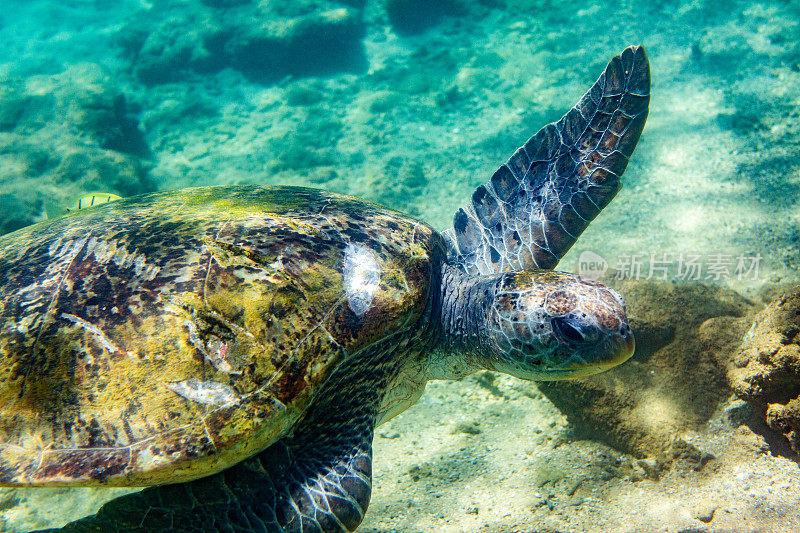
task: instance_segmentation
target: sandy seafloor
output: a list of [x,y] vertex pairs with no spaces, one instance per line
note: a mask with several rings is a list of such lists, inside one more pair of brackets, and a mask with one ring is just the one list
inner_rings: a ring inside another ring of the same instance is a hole
[[[754,280],[724,276],[719,282],[752,297],[764,282],[795,282],[800,266],[800,8],[796,2],[714,2],[707,0],[632,2],[497,0],[448,4],[447,13],[425,30],[409,34],[390,21],[386,9],[399,5],[413,20],[426,3],[368,1],[357,19],[363,38],[350,65],[324,73],[255,73],[231,63],[227,68],[192,68],[193,12],[226,2],[134,1],[1,1],[0,8],[0,221],[7,230],[39,219],[72,196],[107,184],[109,191],[124,194],[199,185],[243,183],[308,185],[362,196],[413,214],[440,229],[448,227],[453,213],[513,150],[545,123],[559,118],[593,82],[609,58],[631,43],[647,46],[653,79],[650,118],[616,199],[589,228],[559,268],[575,270],[579,251],[599,252],[612,265],[633,255],[665,254],[674,267],[680,254],[700,254],[707,265],[712,254],[761,258]],[[564,416],[529,383],[484,374],[457,382],[434,382],[417,405],[378,430],[375,445],[375,481],[371,507],[360,530],[369,532],[466,531],[737,531],[800,531],[800,472],[797,460],[774,454],[757,437],[742,435],[722,414],[689,436],[720,460],[712,471],[672,468],[655,479],[641,460],[590,440],[576,440]],[[123,149],[126,164],[141,165],[136,182],[103,182],[103,174],[59,171],[70,154],[114,145],[74,130],[62,133],[59,106],[70,110],[71,85],[125,95],[127,120],[137,121],[146,150]],[[2,529],[19,531],[59,524],[95,510],[110,493],[103,488],[5,491],[0,499]],[[172,18],[175,29],[168,44],[131,55],[130,43]],[[40,96],[58,90],[53,119],[27,119],[27,105],[46,106]],[[189,53],[154,74],[139,67],[173,52],[187,38]],[[40,168],[30,162],[35,146],[52,151],[55,161]],[[330,2],[301,2],[308,12],[353,8]]]

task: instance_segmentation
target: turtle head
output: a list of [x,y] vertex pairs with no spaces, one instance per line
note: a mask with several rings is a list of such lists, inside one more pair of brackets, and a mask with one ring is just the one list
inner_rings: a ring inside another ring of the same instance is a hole
[[481,337],[483,364],[488,369],[500,371],[525,379],[542,380],[556,380],[573,378],[601,372],[625,361],[634,353],[634,340],[627,318],[623,299],[617,292],[597,282],[566,273],[551,271],[534,271],[530,272],[511,272],[501,275],[495,286],[494,295],[485,314]]

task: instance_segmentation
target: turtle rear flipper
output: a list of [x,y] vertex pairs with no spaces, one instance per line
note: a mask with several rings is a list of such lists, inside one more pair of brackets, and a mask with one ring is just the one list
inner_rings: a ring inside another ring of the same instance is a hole
[[611,59],[602,75],[574,107],[557,122],[545,126],[516,151],[512,157],[496,171],[489,181],[475,190],[470,203],[455,213],[453,227],[445,232],[450,244],[448,262],[461,266],[466,272],[485,274],[514,270],[553,269],[589,223],[613,198],[620,187],[620,178],[643,130],[648,112],[650,85],[649,62],[642,46],[625,48],[622,54]]

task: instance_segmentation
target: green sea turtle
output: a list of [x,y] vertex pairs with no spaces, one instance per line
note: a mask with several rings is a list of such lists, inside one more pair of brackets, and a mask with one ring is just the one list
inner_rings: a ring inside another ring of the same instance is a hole
[[456,378],[485,367],[528,379],[563,379],[602,371],[629,358],[634,345],[621,296],[598,283],[551,270],[588,224],[618,191],[622,174],[644,127],[649,103],[649,66],[642,47],[631,47],[612,59],[594,86],[559,122],[545,126],[475,191],[469,204],[456,212],[453,227],[442,235],[423,223],[386,208],[356,198],[296,187],[210,187],[133,197],[82,210],[0,237],[0,483],[7,486],[48,485],[152,486],[142,491],[109,502],[94,516],[66,525],[66,531],[353,531],[362,520],[371,492],[371,443],[375,427],[417,401],[427,380]]

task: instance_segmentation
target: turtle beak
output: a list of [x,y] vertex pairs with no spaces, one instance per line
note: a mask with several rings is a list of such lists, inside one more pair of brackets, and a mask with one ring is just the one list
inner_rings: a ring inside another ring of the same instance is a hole
[[633,333],[630,327],[626,323],[626,331],[619,336],[619,350],[614,358],[611,359],[609,366],[616,366],[623,363],[629,359],[630,359],[636,349],[636,341],[633,337]]
[[602,370],[606,370],[618,365],[628,360],[634,354],[635,348],[635,339],[632,331],[626,322],[609,342],[613,347],[610,352],[610,357],[602,365]]
[[597,352],[595,357],[589,362],[583,362],[570,368],[565,368],[564,374],[553,379],[570,379],[587,376],[599,373],[604,372],[625,362],[632,356],[635,350],[635,341],[634,336],[626,322],[615,334],[601,343],[602,348]]

